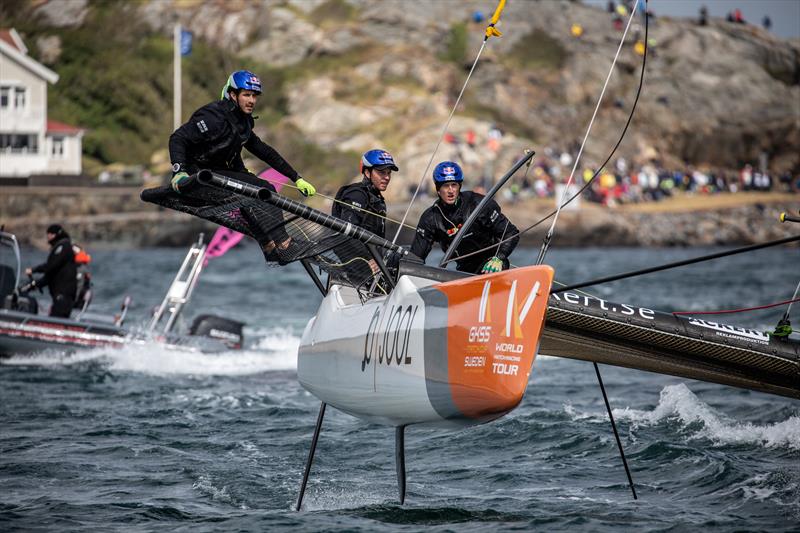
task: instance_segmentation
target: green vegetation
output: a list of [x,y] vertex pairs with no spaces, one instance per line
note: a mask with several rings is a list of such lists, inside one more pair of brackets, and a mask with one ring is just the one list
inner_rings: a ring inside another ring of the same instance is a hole
[[[24,3],[19,10],[3,13],[2,25],[16,28],[23,36],[33,58],[37,58],[36,38],[55,35],[62,40],[62,53],[53,69],[60,75],[59,81],[48,89],[49,118],[87,129],[83,142],[86,172],[98,172],[103,165],[115,162],[147,165],[154,151],[165,149],[172,130],[172,79],[173,73],[171,36],[153,32],[129,12],[136,7],[122,0],[105,0],[92,5],[84,24],[75,28],[48,28],[25,13],[31,4]],[[365,56],[366,50],[357,50],[346,57],[313,58],[296,67],[285,69],[270,68],[251,59],[232,58],[223,51],[195,37],[191,54],[182,61],[183,91],[182,113],[184,121],[193,110],[217,98],[224,81],[232,70],[245,67],[259,73],[265,88],[257,107],[257,126],[274,126],[287,114],[285,87],[288,81],[300,79],[307,68],[313,73],[358,64]],[[315,185],[329,178],[338,184],[353,176],[341,170],[350,168],[358,155],[325,150],[307,141],[299,131],[285,128],[270,141],[299,170],[315,179]],[[331,5],[326,12],[333,13]]]
[[514,115],[514,109],[503,110],[499,110],[481,103],[468,95],[465,99],[460,114],[487,121],[498,123],[502,129],[519,137],[530,139],[535,142],[539,139],[539,133],[535,125],[524,122]]
[[308,17],[314,24],[324,27],[337,26],[355,19],[357,15],[357,9],[345,0],[327,0],[312,10]]
[[504,56],[512,67],[534,70],[560,70],[564,65],[568,56],[567,50],[555,39],[543,31],[536,29],[518,40],[510,51]]
[[458,23],[451,26],[448,35],[444,52],[438,57],[443,61],[454,62],[460,66],[464,64],[466,60],[468,31],[465,23]]
[[384,47],[372,45],[362,45],[348,50],[346,54],[338,55],[322,55],[309,57],[294,65],[286,67],[278,71],[286,82],[292,82],[320,76],[324,74],[340,71],[344,69],[353,68],[361,64],[380,59],[386,52]]

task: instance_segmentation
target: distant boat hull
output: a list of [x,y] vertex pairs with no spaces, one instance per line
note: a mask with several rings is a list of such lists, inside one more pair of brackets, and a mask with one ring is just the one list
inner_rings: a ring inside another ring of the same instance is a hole
[[4,309],[0,309],[0,357],[8,357],[16,355],[27,355],[47,351],[74,352],[78,350],[98,348],[116,348],[153,341],[160,343],[169,348],[196,352],[213,353],[226,351],[231,348],[221,341],[201,336],[167,335],[149,336],[143,332],[128,330],[118,326],[86,320],[79,321],[39,315]]

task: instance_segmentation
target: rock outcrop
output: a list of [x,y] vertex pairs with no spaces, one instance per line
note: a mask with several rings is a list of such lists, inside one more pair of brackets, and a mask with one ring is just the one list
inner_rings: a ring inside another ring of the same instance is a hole
[[[274,67],[301,66],[317,57],[343,58],[341,67],[306,73],[288,88],[289,121],[312,141],[328,148],[359,151],[379,145],[394,150],[404,169],[397,178],[401,195],[419,179],[465,77],[461,64],[443,60],[456,30],[464,31],[463,67],[468,66],[480,46],[483,26],[469,21],[473,12],[486,9],[486,2],[454,0],[431,2],[374,2],[366,0],[287,1],[283,2],[145,3],[139,9],[155,27],[165,32],[174,17],[185,22],[203,38]],[[766,154],[774,171],[800,171],[800,40],[784,41],[758,27],[712,19],[707,27],[665,17],[650,23],[646,80],[632,129],[618,152],[632,160],[656,157],[670,168],[690,164],[721,168],[737,168]],[[565,147],[582,138],[620,38],[607,12],[575,2],[515,1],[508,4],[500,23],[504,36],[490,41],[460,108],[450,132],[460,136],[469,128],[481,133],[495,122],[520,140],[504,144],[501,154],[479,153],[473,171],[482,171],[495,157],[505,164],[522,148]],[[619,135],[635,95],[642,59],[634,50],[634,40],[644,38],[643,22],[638,18],[631,30],[585,153],[584,163],[591,167],[600,163]],[[585,31],[578,39],[569,30],[577,22]],[[460,156],[445,149],[437,157]],[[345,58],[359,57],[355,67]]]

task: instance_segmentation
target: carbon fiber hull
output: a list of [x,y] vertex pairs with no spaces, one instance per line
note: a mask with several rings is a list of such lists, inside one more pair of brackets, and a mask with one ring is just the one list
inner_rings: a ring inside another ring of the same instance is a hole
[[540,349],[542,354],[596,362],[717,383],[800,399],[800,343],[795,339],[777,339],[762,332],[727,325],[705,319],[691,318],[606,301],[585,295],[568,293],[551,294]]

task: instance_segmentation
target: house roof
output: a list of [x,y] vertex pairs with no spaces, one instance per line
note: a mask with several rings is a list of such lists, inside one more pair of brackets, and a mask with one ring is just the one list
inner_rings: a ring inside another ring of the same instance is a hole
[[9,29],[0,30],[0,53],[7,56],[43,79],[51,83],[56,83],[59,78],[58,74],[31,58],[27,54],[27,49],[22,41],[16,31],[13,29]]
[[84,130],[80,128],[56,121],[48,119],[47,122],[47,134],[78,134],[83,132]]
[[23,54],[27,54],[28,50],[21,38],[14,28],[8,29],[3,27],[0,31],[0,39],[15,47],[17,50]]

